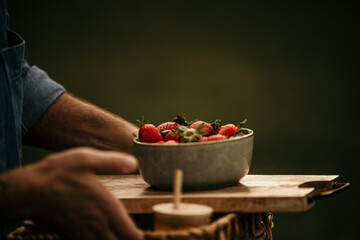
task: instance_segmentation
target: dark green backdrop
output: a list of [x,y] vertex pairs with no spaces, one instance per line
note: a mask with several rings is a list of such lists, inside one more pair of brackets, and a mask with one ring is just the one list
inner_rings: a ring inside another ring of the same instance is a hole
[[[314,2],[307,4],[302,1],[295,3],[248,3],[237,1],[112,1],[18,1],[12,0],[8,2],[11,27],[22,35],[27,41],[26,57],[29,62],[46,70],[51,77],[62,84],[71,92],[133,122],[144,116],[155,124],[172,119],[176,113],[185,113],[190,120],[195,118],[210,121],[220,118],[227,123],[236,123],[248,117],[248,127],[255,131],[255,141],[253,161],[250,173],[257,174],[339,174],[341,180],[353,183],[351,189],[330,198],[319,200],[314,208],[304,213],[275,213],[275,227],[273,231],[275,239],[353,239],[358,235],[359,197],[359,95],[358,70],[359,66],[358,5],[347,3]],[[24,154],[25,163],[36,161],[49,152],[25,147]]]

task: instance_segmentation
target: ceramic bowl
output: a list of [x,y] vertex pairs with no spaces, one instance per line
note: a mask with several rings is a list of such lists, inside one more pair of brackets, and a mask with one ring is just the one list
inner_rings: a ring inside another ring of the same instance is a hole
[[173,177],[175,169],[179,168],[183,170],[183,190],[198,190],[218,188],[235,184],[249,172],[252,158],[254,133],[251,129],[246,129],[248,134],[238,137],[219,141],[196,143],[183,143],[175,145],[168,145],[144,143],[140,142],[136,139],[134,140],[135,154],[138,160],[140,173],[145,182],[154,188],[165,190],[172,190],[173,184]]

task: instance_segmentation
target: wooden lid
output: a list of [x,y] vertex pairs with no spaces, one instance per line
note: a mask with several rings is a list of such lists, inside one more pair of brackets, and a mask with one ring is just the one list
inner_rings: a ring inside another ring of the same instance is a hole
[[190,203],[180,203],[179,208],[175,209],[173,203],[163,203],[161,204],[157,204],[153,206],[153,210],[155,214],[157,221],[172,224],[200,224],[208,222],[212,214],[213,210],[210,206]]

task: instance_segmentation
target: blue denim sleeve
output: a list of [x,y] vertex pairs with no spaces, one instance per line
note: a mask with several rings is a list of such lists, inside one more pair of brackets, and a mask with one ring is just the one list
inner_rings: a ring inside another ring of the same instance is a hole
[[48,109],[65,91],[64,87],[52,80],[47,74],[47,73],[35,66],[30,67],[25,60],[22,67],[23,86],[23,100],[22,123],[22,129],[23,135],[35,124]]

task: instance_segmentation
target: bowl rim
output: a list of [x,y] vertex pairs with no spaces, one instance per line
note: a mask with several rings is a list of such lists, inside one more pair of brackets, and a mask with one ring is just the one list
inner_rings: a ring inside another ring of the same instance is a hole
[[223,143],[228,142],[239,141],[239,140],[251,137],[254,135],[254,131],[248,128],[241,128],[248,131],[249,131],[249,133],[242,136],[235,137],[233,138],[215,141],[203,142],[197,142],[183,143],[170,145],[170,144],[150,143],[140,142],[137,137],[133,140],[135,144],[145,146],[167,147],[175,147],[194,146],[199,146],[215,144]]

